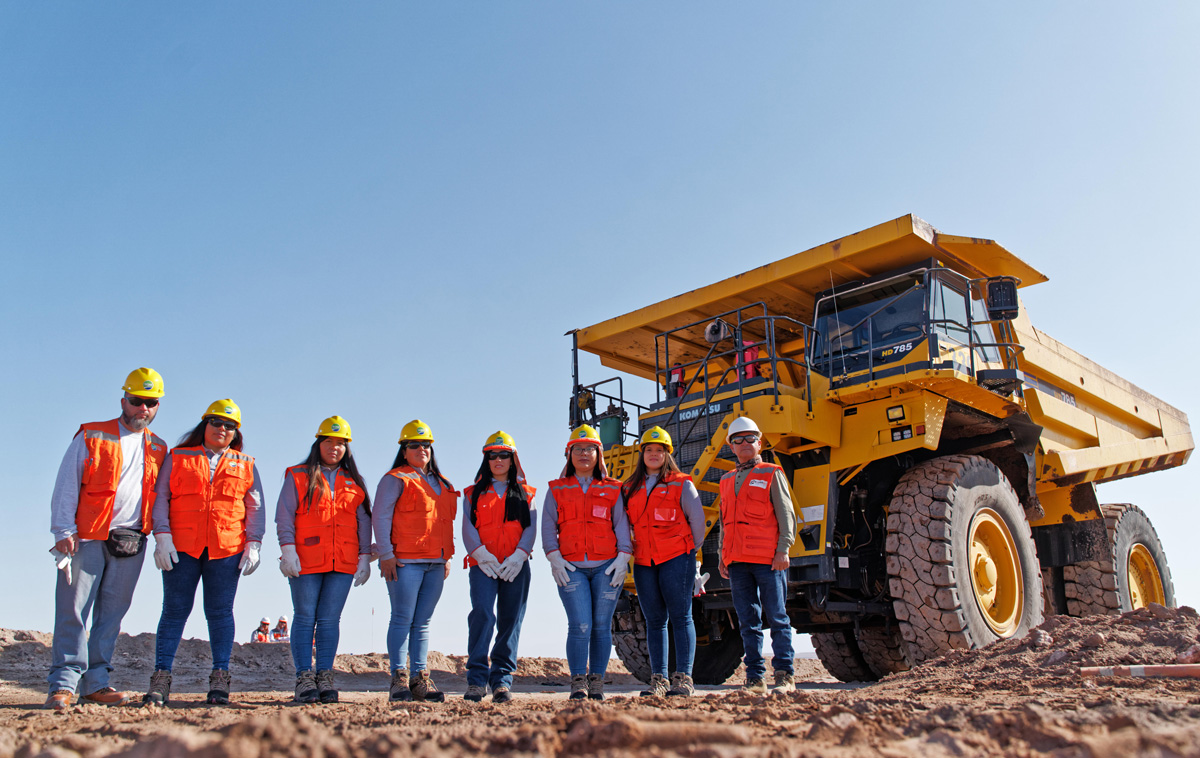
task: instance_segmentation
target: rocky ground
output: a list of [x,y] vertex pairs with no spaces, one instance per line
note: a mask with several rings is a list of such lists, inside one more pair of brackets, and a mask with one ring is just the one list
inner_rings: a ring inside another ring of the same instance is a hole
[[[176,662],[176,695],[168,708],[77,706],[62,715],[42,710],[50,635],[0,629],[0,758],[199,755],[214,758],[395,756],[683,756],[690,758],[846,756],[1200,756],[1200,679],[1081,678],[1080,666],[1176,663],[1200,638],[1196,611],[1155,606],[1118,617],[1052,618],[1025,639],[1002,642],[980,651],[962,651],[869,686],[838,685],[813,661],[800,661],[801,690],[763,697],[744,694],[731,685],[701,689],[695,698],[683,701],[637,698],[638,684],[614,661],[610,669],[610,696],[604,702],[567,703],[565,663],[558,659],[522,659],[513,702],[503,705],[466,703],[463,658],[431,654],[435,681],[450,694],[446,703],[388,706],[386,659],[380,655],[338,656],[340,704],[304,706],[289,703],[292,678],[286,645],[237,645],[232,665],[236,702],[227,708],[203,705],[208,663],[206,642],[185,641]],[[123,637],[118,645],[116,686],[140,691],[148,680],[152,662],[153,636]]]

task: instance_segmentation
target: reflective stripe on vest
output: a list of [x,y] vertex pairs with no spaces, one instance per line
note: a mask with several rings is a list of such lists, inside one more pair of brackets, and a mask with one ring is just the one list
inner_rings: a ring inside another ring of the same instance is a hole
[[[75,519],[78,536],[84,539],[106,539],[109,535],[118,485],[123,465],[119,421],[115,419],[110,421],[82,424],[77,434],[83,434],[87,457],[85,462]],[[163,440],[145,431],[142,435],[144,466],[142,480],[141,531],[148,534],[151,530],[151,513],[155,497],[154,488],[159,470],[167,453],[167,445]]]
[[358,558],[364,547],[359,545],[357,512],[366,495],[342,469],[336,470],[335,493],[331,495],[325,475],[319,475],[320,480],[310,504],[305,501],[309,483],[306,465],[300,464],[287,469],[286,474],[291,477],[297,496],[297,508],[295,516],[295,545],[301,566],[301,574],[336,572],[353,574],[357,570]]
[[[497,495],[493,487],[489,485],[480,495],[475,507],[475,526],[482,545],[500,561],[505,560],[514,553],[525,530],[518,521],[508,521],[504,520],[506,500],[506,496]],[[532,504],[536,493],[536,489],[522,484],[527,503]],[[468,554],[464,559],[464,567],[476,566],[478,562]],[[473,492],[475,484],[464,490],[464,496],[468,505]]]
[[727,565],[734,562],[769,564],[773,561],[779,538],[779,526],[770,497],[770,492],[776,470],[782,472],[782,468],[777,465],[763,462],[754,467],[743,482],[739,491],[735,494],[736,471],[727,472],[720,481],[720,507],[722,531],[722,562]]
[[614,478],[593,479],[585,493],[581,487],[577,478],[573,476],[568,478],[555,480],[549,483],[557,508],[559,551],[562,557],[569,561],[594,560],[608,560],[617,556],[617,541],[613,525],[613,509],[618,499],[620,482]]
[[198,559],[206,548],[210,559],[224,558],[242,552],[245,546],[245,523],[246,513],[244,498],[253,486],[254,458],[230,449],[223,454],[210,481],[210,465],[206,450],[202,447],[172,449],[171,457],[169,522],[174,545],[177,550]]
[[695,547],[692,532],[681,504],[684,484],[692,478],[682,473],[670,472],[661,477],[647,497],[645,483],[629,496],[626,507],[632,533],[635,564],[644,566],[657,565],[689,552]]
[[419,471],[409,466],[401,466],[387,473],[403,481],[404,488],[394,507],[391,532],[391,538],[395,559],[450,559],[454,553],[453,525],[457,512],[457,499],[460,494],[446,481],[441,481],[441,493],[437,494]]

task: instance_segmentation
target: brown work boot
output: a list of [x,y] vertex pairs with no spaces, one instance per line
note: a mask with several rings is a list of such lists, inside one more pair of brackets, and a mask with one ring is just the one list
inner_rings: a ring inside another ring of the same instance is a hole
[[391,683],[389,693],[389,702],[407,702],[412,700],[413,696],[409,686],[409,678],[407,669],[397,669],[392,672]]
[[172,673],[168,670],[155,670],[152,675],[147,693],[143,696],[142,701],[144,705],[152,705],[165,706],[169,700],[172,681]]
[[510,702],[513,697],[508,687],[502,685],[493,689],[492,702],[498,704]]
[[765,680],[762,677],[756,678],[748,679],[742,689],[745,692],[755,694],[763,695],[767,694],[768,690]]
[[570,691],[569,700],[583,700],[588,698],[588,686],[587,677],[580,675],[571,677]]
[[604,687],[603,675],[591,674],[587,676],[587,695],[589,699],[596,700],[604,700],[603,685]]
[[339,692],[336,687],[334,681],[334,674],[333,670],[322,670],[316,672],[315,678],[316,684],[319,694],[319,699],[321,703],[337,703],[339,700]]
[[74,692],[67,690],[57,690],[50,692],[43,706],[46,709],[51,709],[57,712],[63,712],[70,707],[74,699]]
[[123,705],[129,701],[130,695],[125,692],[120,692],[111,687],[106,687],[90,694],[83,696],[82,701],[110,706],[116,706]]
[[660,674],[654,673],[651,677],[648,688],[640,692],[640,695],[644,697],[662,697],[666,695],[668,690],[668,684],[667,679]]
[[774,672],[775,685],[774,686],[775,691],[784,692],[791,692],[795,691],[795,686],[794,675],[790,672],[779,670]]
[[231,677],[228,670],[213,669],[210,675],[209,690],[206,700],[207,704],[224,705],[229,704],[230,700]]
[[671,687],[666,693],[666,697],[691,697],[694,693],[694,684],[691,676],[680,672],[677,672],[671,675]]
[[464,699],[471,702],[481,702],[486,694],[486,687],[481,685],[469,685],[464,695]]
[[431,678],[427,669],[416,673],[410,678],[409,685],[414,701],[421,702],[444,702],[445,698],[445,694],[439,691]]

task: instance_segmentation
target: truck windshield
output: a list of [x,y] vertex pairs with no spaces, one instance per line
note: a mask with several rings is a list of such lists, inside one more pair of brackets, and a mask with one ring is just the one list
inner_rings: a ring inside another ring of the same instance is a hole
[[[906,340],[923,339],[927,330],[926,291],[920,277],[905,278],[823,299],[818,305],[816,323],[818,335],[812,360],[818,363],[824,362],[837,355],[844,360],[860,352],[865,360],[868,347],[877,348]],[[876,356],[874,363],[881,362],[880,356]],[[846,367],[853,372],[857,367]]]

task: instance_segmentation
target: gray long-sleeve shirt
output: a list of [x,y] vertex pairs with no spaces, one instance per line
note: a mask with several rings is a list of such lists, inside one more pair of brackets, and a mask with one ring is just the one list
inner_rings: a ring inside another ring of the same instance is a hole
[[[393,517],[395,506],[404,489],[404,482],[402,478],[385,474],[378,484],[372,508],[371,522],[378,548],[381,552],[380,561],[395,558],[391,534]],[[433,490],[435,495],[441,495],[442,485],[438,477],[429,472],[419,472]],[[445,558],[429,559],[411,559],[405,558],[404,563],[422,563],[445,562]]]
[[[462,510],[461,533],[465,552],[469,555],[482,545],[477,528],[470,522],[470,499],[464,490],[461,512]],[[530,502],[530,525],[524,529],[517,548],[531,555],[536,536],[537,510]],[[496,495],[503,499],[507,491],[507,481],[493,481],[491,486]]]
[[[778,526],[779,534],[776,551],[785,553],[789,551],[795,539],[796,527],[796,518],[788,484],[782,471],[777,469],[771,483],[770,498]],[[734,488],[735,494],[739,492],[746,479],[753,470],[753,468],[735,472]],[[725,531],[723,528],[720,535],[722,549]]]
[[[259,472],[256,464],[253,468],[253,478],[252,485],[243,498],[245,509],[245,541],[261,543],[265,534],[266,517],[263,492]],[[159,472],[155,488],[156,498],[152,514],[153,532],[158,534],[171,532],[169,515],[171,498],[170,483],[172,467],[172,455],[168,454]],[[210,483],[225,453],[215,453],[205,448],[204,452],[208,458]]]
[[[278,540],[281,545],[295,545],[295,518],[302,493],[297,493],[295,480],[291,475],[286,475],[278,498],[275,519]],[[360,555],[371,553],[371,520],[364,501],[356,510],[358,550]],[[328,485],[330,492],[336,492],[336,477],[339,469],[321,466],[320,470]]]
[[[683,483],[681,498],[681,506],[693,537],[693,543],[698,548],[702,545],[706,530],[706,519],[703,508],[703,504],[695,485],[689,480]],[[648,496],[658,480],[658,475],[647,474],[644,484],[644,489]]]
[[[546,554],[559,550],[557,505],[552,490],[548,487],[545,494],[542,510],[541,529],[543,549]],[[625,511],[623,498],[619,496],[612,510],[613,527],[617,542],[618,553],[632,554],[632,544],[628,519]],[[601,565],[607,561],[586,559],[578,561],[570,561],[574,565],[583,568],[589,568]],[[576,477],[583,492],[586,493],[593,480],[591,477]]]

